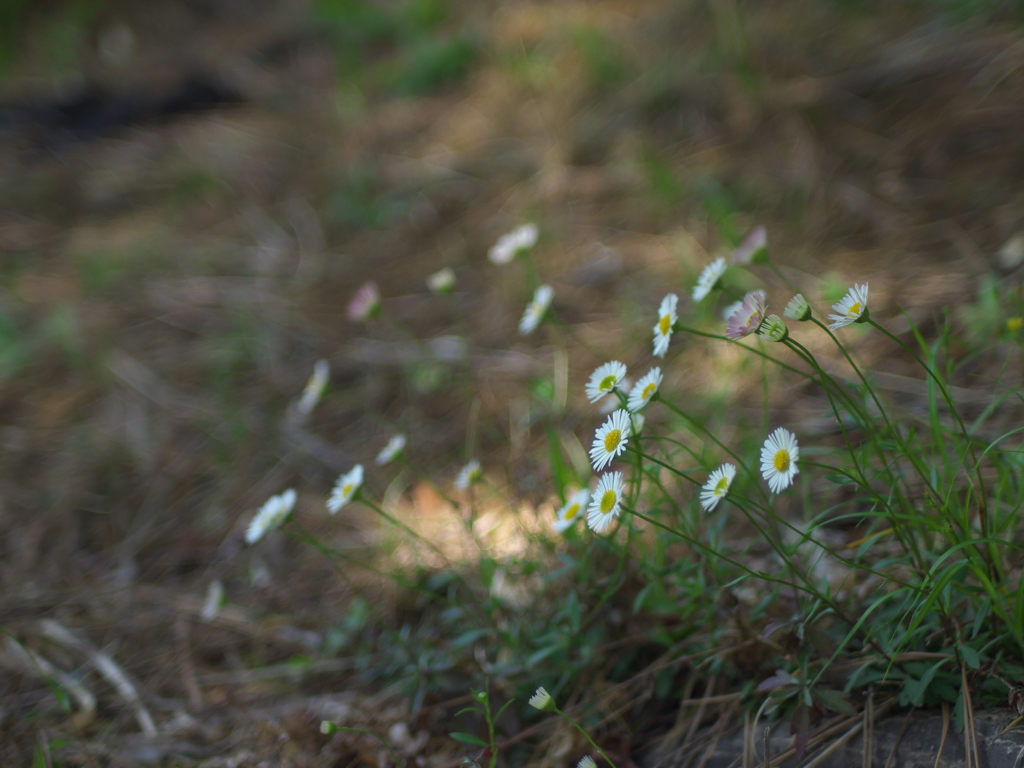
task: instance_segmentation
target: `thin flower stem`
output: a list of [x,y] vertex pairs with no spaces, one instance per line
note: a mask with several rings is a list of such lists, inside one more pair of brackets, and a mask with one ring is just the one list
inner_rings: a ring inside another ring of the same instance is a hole
[[[907,458],[917,471],[922,481],[932,494],[935,499],[941,498],[932,485],[930,476],[926,468],[921,465],[916,452],[910,450],[903,437],[890,420],[886,411],[871,385],[844,346],[830,329],[816,318],[812,317],[812,321],[828,334],[856,374],[878,409],[881,416],[889,432],[899,447],[901,455]],[[915,538],[911,536],[908,540],[910,544],[919,568],[927,569],[923,558],[918,550]],[[902,496],[894,484],[894,489],[902,500]]]
[[742,297],[732,290],[722,285],[719,280],[718,286],[719,290],[725,295],[730,298],[734,301],[741,301]]
[[287,527],[281,529],[286,535],[311,546],[325,555],[334,570],[346,580],[351,588],[359,595],[374,614],[381,619],[385,618],[374,608],[376,601],[366,597],[361,590],[351,579],[334,561],[340,560],[348,564],[356,566],[379,576],[391,579],[404,589],[420,593],[429,599],[444,602],[440,596],[406,579],[396,572],[389,573],[350,557],[341,552],[323,544],[307,530],[293,520]]
[[[852,627],[857,623],[848,617],[843,609],[828,596],[820,592],[797,562],[796,558],[789,557],[783,546],[781,532],[779,528],[780,519],[774,514],[769,516],[774,524],[774,537],[762,528],[751,513],[738,500],[734,499],[732,504],[740,509],[750,522],[764,534],[767,541],[791,573],[795,574],[804,585],[804,590],[827,606],[842,620]],[[868,634],[864,632],[864,637],[871,646],[886,659],[890,658],[881,646]],[[796,584],[789,582],[794,589],[799,588]]]
[[792,282],[783,274],[773,262],[769,259],[766,263],[770,270],[784,282],[789,289],[795,293],[799,292]]
[[425,545],[436,554],[442,558],[442,562],[447,563],[447,556],[432,542],[422,536],[403,522],[386,512],[379,506],[366,498],[361,489],[357,489],[353,501],[359,501],[372,510],[391,524],[403,530],[417,541]]
[[[742,458],[723,443],[712,433],[688,414],[683,411],[667,400],[662,399],[661,402],[672,411],[687,421],[695,427],[697,431],[705,436],[718,446],[739,464],[745,472],[752,475],[754,474]],[[764,489],[758,486],[758,490],[767,501],[768,496]]]
[[[728,563],[745,573],[749,576],[766,582],[788,587],[794,586],[792,582],[760,571],[756,572],[751,570],[740,562],[686,534],[668,526],[638,511],[623,506],[623,510],[648,523],[678,537],[709,555]],[[797,585],[799,589],[808,593],[815,597],[821,597],[815,590]]]
[[790,372],[808,379],[814,380],[813,375],[789,365],[757,348],[742,344],[723,335],[706,332],[680,325],[677,323],[674,327],[675,330],[682,332],[688,332],[702,337],[725,341],[731,344],[734,344],[773,363]]
[[681,477],[682,477],[699,486],[700,482],[689,476],[688,472],[699,471],[696,469],[683,471],[650,455],[643,452],[638,448],[631,446],[627,444],[626,450],[633,453],[637,456],[647,460],[660,466]]
[[[440,557],[442,562],[447,566],[448,562],[447,556],[436,544],[420,535],[406,524],[386,512],[376,504],[367,499],[360,488],[356,491],[353,500],[357,500],[374,511],[388,522],[404,531],[416,540],[424,545]],[[469,594],[473,593],[472,587],[463,575],[456,568],[450,571]]]
[[[833,377],[825,372],[811,352],[793,339],[787,339],[785,343],[793,349],[811,366],[816,370],[837,422],[858,475],[854,480],[862,487],[878,499],[889,512],[888,516],[894,531],[905,551],[913,553],[919,569],[927,570],[916,544],[914,537],[910,535],[904,540],[905,533],[892,514],[892,510],[887,501],[873,491],[870,486],[863,468],[859,464],[857,456],[836,403],[830,391],[830,387],[840,394],[865,427],[869,422],[867,414],[861,411],[859,404],[837,384]],[[878,443],[874,430],[864,429],[883,467],[887,465],[886,455]],[[898,487],[895,479],[889,472],[892,488]]]
[[[977,488],[973,489],[978,500],[978,512],[980,532],[983,539],[989,538],[986,493],[984,481],[980,471],[980,465],[974,450],[973,441],[949,393],[940,377],[924,362],[910,346],[876,322],[868,318],[867,322],[899,345],[910,354],[932,379],[937,386],[950,412],[957,423],[963,436],[972,461],[974,473],[978,484]],[[995,579],[1002,579],[994,557],[993,559],[986,550],[985,557],[990,569],[990,576]],[[972,489],[975,484],[971,481]]]
[[572,724],[587,740],[591,745],[604,759],[612,768],[616,768],[615,764],[602,749],[598,746],[587,732],[578,722],[561,710],[556,707],[554,710],[557,714]]

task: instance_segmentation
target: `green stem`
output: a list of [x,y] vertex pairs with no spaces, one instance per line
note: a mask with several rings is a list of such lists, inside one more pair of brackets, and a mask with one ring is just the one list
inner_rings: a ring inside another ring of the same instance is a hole
[[584,730],[580,724],[567,714],[556,707],[554,710],[557,714],[572,724],[587,740],[591,745],[603,758],[612,768],[616,768],[615,764],[608,756],[594,741],[588,733]]
[[[687,421],[696,428],[695,430],[704,435],[724,451],[740,465],[746,473],[752,475],[754,474],[742,458],[723,443],[709,430],[686,413],[667,400],[662,399],[661,401],[668,408],[676,414]],[[764,489],[758,486],[758,490],[767,501],[768,496]]]
[[[949,393],[941,379],[916,353],[910,346],[869,317],[866,322],[895,342],[911,355],[936,384],[951,414],[955,420],[964,438],[973,466],[974,473],[978,484],[975,489],[973,481],[969,481],[978,500],[978,512],[980,532],[983,539],[989,539],[986,491],[984,481],[980,471],[980,464],[975,453],[972,439]],[[1001,580],[1002,576],[995,560],[986,549],[983,553],[992,578]]]

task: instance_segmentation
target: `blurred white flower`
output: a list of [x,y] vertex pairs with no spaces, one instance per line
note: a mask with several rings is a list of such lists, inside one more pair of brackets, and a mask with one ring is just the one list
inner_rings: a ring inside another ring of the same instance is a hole
[[488,256],[492,263],[502,265],[511,262],[519,253],[530,249],[536,244],[539,232],[535,224],[529,223],[523,225],[500,237],[496,244],[489,249]]
[[454,271],[450,267],[446,267],[430,275],[427,279],[426,283],[429,290],[435,293],[447,293],[453,290],[456,280]]
[[329,380],[329,363],[325,360],[319,360],[315,364],[313,373],[307,383],[301,397],[296,406],[297,410],[304,416],[308,416],[318,403]]
[[403,434],[395,434],[388,442],[382,450],[378,454],[374,462],[379,466],[388,464],[401,454],[406,444],[406,436]]
[[293,510],[296,500],[296,490],[289,489],[279,495],[273,496],[267,500],[257,512],[247,529],[245,535],[245,541],[249,544],[254,544],[268,532],[279,527],[287,518]]
[[577,492],[559,509],[553,526],[556,532],[563,533],[575,524],[579,520],[590,499],[590,494],[588,490],[584,489]]
[[618,361],[610,361],[598,367],[592,374],[585,388],[585,392],[590,402],[595,402],[616,389],[625,377],[627,370],[625,365]]
[[363,482],[364,471],[362,465],[356,465],[353,469],[338,477],[327,504],[330,513],[334,514],[350,501]]
[[710,293],[726,270],[727,264],[724,257],[718,257],[703,269],[692,292],[692,297],[695,302],[699,302]]
[[702,488],[700,495],[700,503],[704,510],[710,512],[716,507],[720,500],[726,496],[737,472],[736,466],[730,463],[724,463],[709,476]]
[[653,329],[654,333],[654,347],[653,354],[658,357],[664,357],[669,345],[674,326],[677,321],[677,310],[678,296],[670,293],[663,298],[658,313],[658,320]]
[[630,393],[627,405],[627,409],[631,412],[635,413],[642,409],[657,393],[662,379],[662,375],[660,367],[654,367],[634,385]]
[[455,487],[460,490],[465,490],[482,479],[482,470],[479,460],[473,459],[466,464],[460,471],[454,483]]
[[548,285],[541,285],[536,290],[532,300],[527,306],[519,324],[519,332],[523,335],[528,335],[539,325],[551,303],[554,293],[553,288]]

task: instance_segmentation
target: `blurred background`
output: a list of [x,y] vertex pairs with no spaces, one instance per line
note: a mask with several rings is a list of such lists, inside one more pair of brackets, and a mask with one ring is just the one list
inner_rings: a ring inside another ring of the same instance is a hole
[[[60,742],[63,765],[203,764],[377,765],[377,752],[338,745],[316,731],[329,703],[350,713],[371,690],[389,703],[375,714],[409,743],[447,732],[457,692],[482,683],[458,661],[373,660],[384,624],[416,633],[422,606],[365,569],[340,574],[312,548],[280,535],[247,549],[241,537],[254,511],[272,494],[298,489],[297,521],[354,557],[403,556],[364,508],[327,518],[323,505],[335,476],[360,462],[367,466],[367,488],[426,530],[449,525],[451,484],[467,459],[480,458],[487,480],[479,505],[496,519],[477,547],[496,563],[522,556],[521,542],[501,527],[502,510],[518,510],[524,531],[548,530],[566,472],[587,480],[586,439],[595,422],[581,389],[593,367],[615,356],[631,365],[647,358],[658,302],[670,289],[685,297],[702,267],[764,225],[773,262],[808,294],[836,299],[855,281],[871,281],[873,315],[900,319],[899,304],[926,330],[946,307],[972,337],[999,335],[1007,318],[998,293],[1018,286],[1024,250],[1024,43],[1016,4],[994,0],[628,0],[537,2],[450,0],[0,0],[0,626],[23,646],[48,649],[39,619],[54,620],[115,658],[142,693],[164,736],[136,742],[138,713],[107,688],[87,721],[70,722],[53,691],[7,644],[0,679],[0,763],[24,765],[46,739]],[[703,350],[668,357],[666,375],[715,407],[747,386],[720,380]],[[541,230],[532,265],[493,265],[486,254],[501,234],[530,221]],[[516,324],[538,281],[555,287],[554,323],[521,337]],[[294,405],[319,359],[329,361],[330,386],[308,421],[294,419]],[[386,320],[350,321],[345,306],[367,279],[379,284]],[[407,466],[370,470],[376,454],[396,432],[408,434]],[[313,673],[252,678],[242,673],[299,659]],[[425,280],[446,266],[455,272],[453,293],[434,295]],[[791,296],[777,275],[763,274],[776,308]],[[220,614],[202,616],[213,583],[225,590]]]

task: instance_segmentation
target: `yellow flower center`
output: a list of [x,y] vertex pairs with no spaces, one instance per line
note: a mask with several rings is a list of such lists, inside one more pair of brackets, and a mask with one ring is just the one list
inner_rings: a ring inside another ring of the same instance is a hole
[[653,396],[657,389],[657,384],[652,382],[647,385],[642,391],[642,399],[647,400]]
[[1024,325],[1024,318],[1018,317],[1012,317],[1007,319],[1006,324],[1007,330],[1011,332],[1018,332]]
[[353,485],[354,484],[350,483],[343,486],[342,491],[342,496],[348,496],[352,493],[353,489]]
[[784,449],[779,449],[774,456],[773,463],[775,470],[779,472],[786,472],[789,470],[791,461],[788,450]]
[[602,496],[600,504],[600,509],[603,514],[607,514],[611,512],[617,500],[617,496],[614,490],[608,489]]
[[861,302],[855,302],[851,304],[847,312],[847,317],[858,317],[861,312]]
[[671,316],[666,314],[661,317],[659,321],[658,328],[660,335],[666,335],[669,333],[671,326]]
[[717,483],[713,492],[715,496],[724,494],[728,487],[729,482],[727,477],[722,477]]
[[608,453],[612,453],[620,444],[622,437],[621,431],[617,429],[613,429],[607,433],[604,442],[604,448]]
[[574,503],[567,509],[564,520],[568,521],[572,520],[576,517],[580,510],[579,504]]
[[616,376],[610,375],[602,379],[599,385],[599,389],[602,391],[611,391],[615,386],[617,382]]

